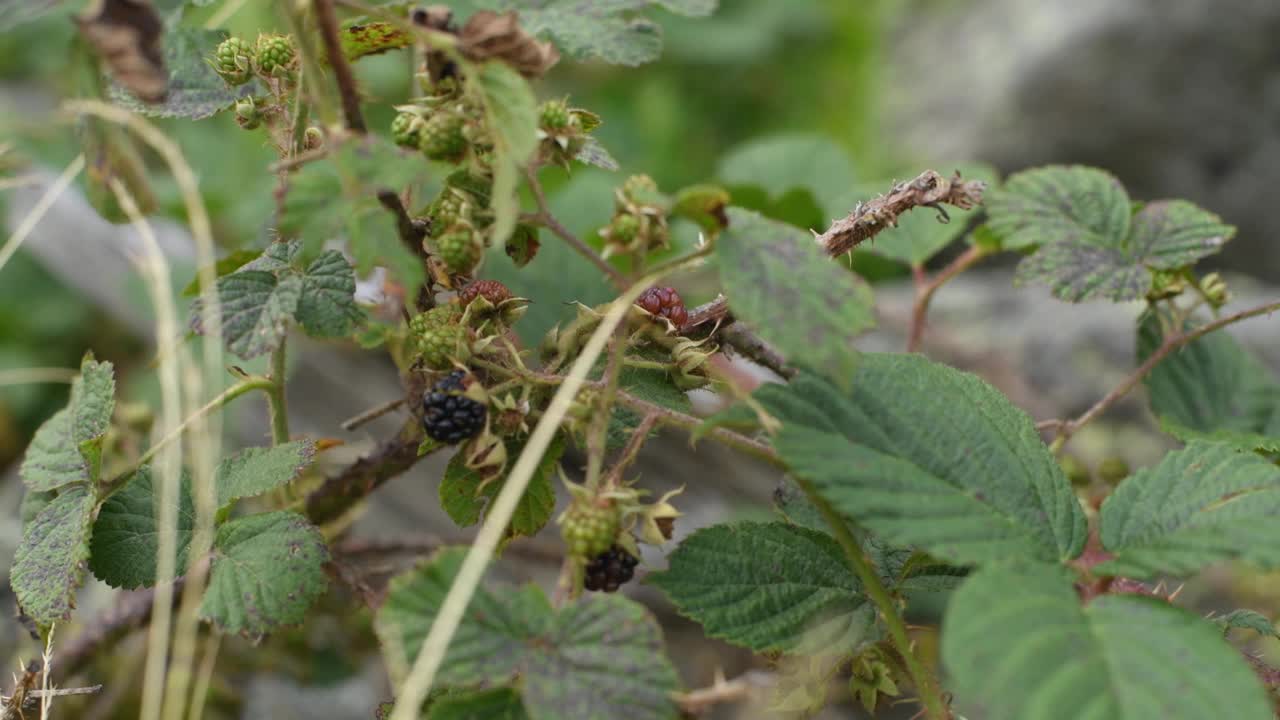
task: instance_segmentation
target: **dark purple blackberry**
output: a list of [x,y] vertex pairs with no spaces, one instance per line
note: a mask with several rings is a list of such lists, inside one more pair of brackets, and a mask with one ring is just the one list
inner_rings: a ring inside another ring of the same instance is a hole
[[423,419],[425,431],[431,439],[450,444],[456,444],[474,436],[484,427],[487,413],[487,406],[464,395],[465,389],[463,382],[466,373],[458,369],[439,381],[424,394],[423,403],[424,414]]
[[589,591],[615,592],[633,577],[635,568],[639,561],[620,546],[614,544],[609,550],[595,557],[585,567],[584,588]]

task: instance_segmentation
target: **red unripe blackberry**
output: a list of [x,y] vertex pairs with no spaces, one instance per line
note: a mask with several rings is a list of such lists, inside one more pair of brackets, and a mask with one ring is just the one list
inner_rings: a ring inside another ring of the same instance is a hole
[[464,395],[465,389],[463,382],[465,372],[457,370],[444,377],[423,395],[423,419],[425,432],[433,439],[444,443],[455,444],[475,436],[484,426],[487,413],[486,405]]
[[634,570],[639,560],[618,545],[613,545],[610,549],[591,559],[585,568],[584,581],[584,588],[589,591],[615,592],[634,576]]
[[653,315],[667,318],[678,330],[686,323],[688,316],[684,303],[677,291],[670,287],[654,287],[647,290],[636,300],[636,304]]
[[495,306],[512,297],[511,291],[501,282],[494,280],[479,280],[466,285],[458,294],[459,300],[464,307],[468,305],[477,297],[482,297]]

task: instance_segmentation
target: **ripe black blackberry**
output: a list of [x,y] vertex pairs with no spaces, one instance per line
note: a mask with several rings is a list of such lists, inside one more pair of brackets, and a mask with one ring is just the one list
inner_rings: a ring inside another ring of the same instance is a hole
[[589,591],[615,592],[633,577],[638,560],[619,545],[613,545],[610,549],[592,559],[585,567],[584,588]]
[[423,402],[425,431],[429,437],[440,442],[455,444],[475,436],[484,427],[488,406],[464,395],[465,389],[462,381],[466,373],[458,369],[442,379],[424,394]]

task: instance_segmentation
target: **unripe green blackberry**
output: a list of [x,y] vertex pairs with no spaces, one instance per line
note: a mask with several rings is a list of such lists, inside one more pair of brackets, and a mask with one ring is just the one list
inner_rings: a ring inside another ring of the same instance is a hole
[[230,85],[241,85],[249,81],[252,76],[255,53],[253,47],[240,38],[234,37],[229,37],[218,45],[215,51],[213,65],[218,74]]
[[658,188],[655,181],[649,175],[632,175],[624,183],[622,189],[625,195],[635,201],[643,201],[646,197],[658,193]]
[[296,59],[296,52],[291,38],[279,35],[263,35],[258,38],[257,49],[257,64],[259,72],[265,76],[281,78],[289,75]]
[[456,307],[450,306],[442,306],[420,314],[412,319],[410,326],[410,332],[419,355],[426,365],[435,369],[447,369],[453,366],[454,361],[465,362],[470,356],[470,331],[458,322],[460,316]]
[[623,246],[629,246],[636,238],[640,230],[640,221],[635,215],[628,213],[615,215],[607,230],[609,240]]
[[567,105],[561,100],[549,100],[542,104],[539,111],[539,123],[542,128],[553,131],[563,130],[569,127],[572,118]]
[[464,132],[465,119],[459,115],[449,112],[438,112],[427,119],[419,135],[419,148],[429,159],[450,162],[459,162],[465,155],[468,145]]
[[610,549],[617,537],[619,526],[619,519],[616,510],[611,504],[607,505],[574,501],[561,517],[561,532],[572,556],[586,560],[590,560]]
[[428,211],[432,227],[438,232],[443,231],[465,221],[470,220],[468,209],[469,203],[465,195],[460,192],[446,187],[431,205]]
[[393,141],[399,146],[417,148],[420,142],[420,135],[425,123],[420,116],[415,113],[406,111],[398,113],[391,123],[390,130]]
[[483,255],[483,246],[473,229],[463,225],[456,225],[434,240],[438,254],[451,274],[468,274],[477,267]]
[[237,122],[243,129],[252,130],[257,128],[262,124],[263,116],[258,102],[253,96],[247,96],[241,98],[236,101],[234,111]]

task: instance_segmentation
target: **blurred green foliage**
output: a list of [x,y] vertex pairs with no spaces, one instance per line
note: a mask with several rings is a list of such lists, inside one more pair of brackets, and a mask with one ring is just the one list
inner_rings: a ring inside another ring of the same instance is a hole
[[[572,231],[590,239],[612,214],[612,188],[632,173],[648,173],[669,193],[694,183],[723,180],[740,190],[734,201],[799,225],[818,226],[838,213],[839,190],[815,181],[808,190],[773,193],[794,180],[803,167],[773,167],[768,156],[733,167],[723,164],[725,157],[772,135],[818,135],[832,152],[821,162],[832,182],[874,180],[897,170],[895,153],[879,134],[877,104],[882,76],[882,48],[896,0],[803,0],[725,0],[712,18],[692,20],[660,12],[653,14],[664,25],[665,47],[661,60],[635,69],[563,60],[537,87],[540,98],[562,97],[605,118],[596,135],[623,166],[617,175],[580,167],[547,181],[554,209]],[[20,110],[0,116],[0,137],[13,140],[17,150],[36,162],[61,168],[81,149],[73,124],[49,122],[58,101],[84,93],[84,74],[76,69],[76,33],[69,16],[83,4],[68,2],[17,30],[0,33],[0,80]],[[180,145],[197,172],[219,244],[226,249],[263,247],[273,226],[275,176],[267,169],[275,156],[260,134],[242,131],[226,113],[204,121],[157,121]],[[49,364],[72,367],[97,325],[96,313],[21,254],[0,273],[0,369]],[[592,269],[552,237],[544,236],[542,253],[524,278],[527,292],[540,292],[528,323],[530,339],[573,310],[564,301],[600,302],[609,292]],[[412,96],[411,55],[401,50],[361,60],[357,68],[370,127],[386,132],[397,104]],[[0,390],[0,433],[18,448],[37,422],[62,403],[64,387],[32,386]],[[243,36],[289,29],[272,3],[246,3],[221,27]],[[156,156],[144,153],[160,214],[183,220],[178,189]],[[184,8],[181,23],[200,27],[217,14],[224,2]],[[492,257],[486,275],[515,279],[508,259]],[[687,246],[697,238],[695,225],[673,227],[677,245]],[[891,265],[857,260],[854,266],[878,274],[898,271]],[[696,301],[711,293],[695,280],[691,292]],[[3,429],[5,417],[19,429],[17,441]],[[179,6],[178,0],[165,0],[161,10]],[[555,277],[553,285],[539,284],[538,278]]]

